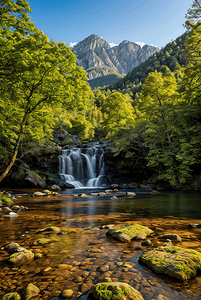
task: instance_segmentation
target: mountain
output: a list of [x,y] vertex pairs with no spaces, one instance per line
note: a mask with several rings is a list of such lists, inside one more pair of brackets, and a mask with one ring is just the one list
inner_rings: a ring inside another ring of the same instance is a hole
[[121,75],[126,74],[141,63],[148,59],[150,56],[159,51],[157,47],[145,45],[141,48],[141,46],[135,43],[126,40],[119,44],[118,46],[110,47],[109,43],[102,38],[94,34],[93,34],[88,37],[76,45],[72,49],[73,53],[77,56],[77,65],[81,66],[87,71],[89,80],[111,74]]
[[137,66],[122,79],[111,84],[107,87],[111,90],[116,90],[120,91],[124,93],[128,93],[132,92],[135,97],[135,93],[140,91],[144,82],[146,78],[150,72],[154,72],[156,70],[165,74],[169,72],[175,72],[175,76],[179,78],[179,73],[181,68],[185,66],[186,60],[186,55],[184,49],[184,45],[186,37],[188,33],[186,31],[185,33],[173,41],[169,43],[157,53],[150,57],[144,62]]

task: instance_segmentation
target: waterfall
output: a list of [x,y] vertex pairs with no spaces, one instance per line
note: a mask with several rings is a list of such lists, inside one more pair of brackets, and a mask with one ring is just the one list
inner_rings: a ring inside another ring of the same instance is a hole
[[59,157],[59,171],[60,175],[66,183],[73,185],[75,188],[86,187],[101,187],[103,182],[104,175],[104,151],[99,143],[92,143],[82,148],[78,148],[76,147],[69,149],[62,150],[62,154]]

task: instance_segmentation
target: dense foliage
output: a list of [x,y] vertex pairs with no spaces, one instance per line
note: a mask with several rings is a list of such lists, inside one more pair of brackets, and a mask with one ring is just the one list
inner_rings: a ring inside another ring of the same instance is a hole
[[31,142],[43,144],[47,138],[48,139],[55,128],[62,125],[70,125],[72,120],[79,119],[79,122],[84,122],[85,112],[89,106],[89,100],[90,88],[86,81],[87,77],[85,71],[76,65],[76,57],[67,46],[63,42],[58,44],[53,41],[49,41],[47,36],[37,29],[31,21],[28,15],[31,11],[28,2],[23,0],[14,1],[12,0],[2,0],[0,8],[0,106],[1,119],[0,122],[0,158],[3,162],[2,169],[7,165],[5,171],[0,177],[0,182],[4,179],[14,163],[20,147],[24,144]]
[[163,74],[167,74],[172,72],[176,72],[179,78],[182,67],[184,67],[186,60],[186,55],[184,49],[184,44],[187,33],[184,34],[168,44],[159,52],[155,54],[135,68],[130,72],[121,80],[107,87],[111,90],[117,90],[124,93],[129,93],[133,98],[137,92],[141,91],[142,85],[150,72],[154,72],[156,70],[163,73]]

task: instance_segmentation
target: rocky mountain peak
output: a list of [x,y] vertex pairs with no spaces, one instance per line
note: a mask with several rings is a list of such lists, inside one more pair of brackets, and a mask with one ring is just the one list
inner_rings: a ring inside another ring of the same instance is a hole
[[126,74],[141,63],[147,59],[156,52],[160,50],[156,47],[148,45],[144,45],[142,49],[140,45],[126,40],[122,41],[119,45],[111,48],[108,42],[102,38],[92,33],[91,35],[73,47],[72,51],[76,55],[77,59],[77,65],[82,66],[88,73],[88,78],[91,79],[99,77],[104,75],[111,74]]

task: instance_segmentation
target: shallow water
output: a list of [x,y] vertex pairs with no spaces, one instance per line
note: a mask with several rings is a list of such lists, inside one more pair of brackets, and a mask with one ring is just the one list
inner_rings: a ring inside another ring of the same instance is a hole
[[[36,284],[40,289],[40,294],[34,299],[49,299],[59,296],[64,289],[71,288],[74,293],[72,299],[78,299],[82,294],[87,292],[95,283],[102,281],[106,277],[110,277],[114,281],[127,282],[141,292],[145,300],[153,299],[161,294],[170,299],[201,299],[201,275],[196,276],[196,278],[184,283],[177,282],[164,276],[157,275],[138,263],[138,258],[143,252],[159,245],[158,235],[164,233],[178,233],[182,239],[181,247],[194,249],[201,252],[201,228],[191,228],[187,225],[194,223],[201,223],[201,208],[200,204],[201,194],[191,193],[164,193],[153,195],[137,195],[133,198],[123,198],[111,201],[111,196],[103,197],[70,197],[69,193],[77,194],[81,192],[88,194],[93,191],[85,189],[81,191],[71,190],[62,191],[60,197],[30,197],[34,190],[24,190],[28,195],[14,200],[16,204],[27,206],[29,210],[22,210],[17,218],[0,218],[0,279],[0,300],[5,293],[12,291],[22,292],[23,287],[30,282]],[[119,224],[132,221],[147,226],[154,230],[154,234],[150,237],[153,247],[142,247],[140,242],[122,244],[106,236],[107,229],[97,230],[101,226],[107,224]],[[18,242],[21,246],[34,251],[39,251],[43,253],[43,257],[19,266],[13,266],[8,264],[9,255],[2,248],[11,241]],[[53,234],[49,236],[52,240],[50,244],[42,246],[33,246],[32,242],[42,235],[35,235],[36,230],[50,225],[58,226],[66,234],[62,235]],[[69,265],[68,270],[62,271],[58,266],[64,263]],[[108,269],[100,271],[99,266],[108,265]]]

